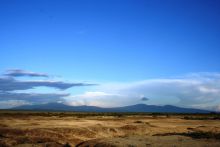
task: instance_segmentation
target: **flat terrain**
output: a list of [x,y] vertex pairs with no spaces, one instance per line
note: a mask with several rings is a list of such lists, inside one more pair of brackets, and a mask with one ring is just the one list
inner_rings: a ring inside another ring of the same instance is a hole
[[13,146],[20,147],[45,147],[76,146],[81,147],[90,146],[94,146],[98,147],[105,146],[111,147],[116,146],[126,147],[165,146],[185,146],[187,147],[192,145],[195,147],[205,146],[220,147],[220,121],[218,118],[206,115],[174,115],[136,114],[97,114],[93,113],[87,114],[88,113],[48,112],[32,112],[0,111],[0,147],[9,147]]

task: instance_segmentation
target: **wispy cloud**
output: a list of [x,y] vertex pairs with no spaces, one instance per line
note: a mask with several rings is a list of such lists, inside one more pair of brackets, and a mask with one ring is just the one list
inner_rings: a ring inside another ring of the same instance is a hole
[[40,73],[28,71],[26,71],[19,69],[13,69],[11,70],[7,70],[5,74],[2,74],[5,76],[0,77],[0,91],[7,91],[22,90],[26,90],[31,89],[36,87],[40,87],[42,86],[56,88],[62,90],[69,89],[67,88],[82,86],[91,86],[95,84],[83,83],[73,83],[60,81],[46,80],[18,80],[14,78],[17,77],[23,76],[38,77],[49,77],[49,75],[44,73]]
[[19,69],[9,69],[9,71],[8,69],[4,75],[6,76],[15,77],[27,76],[34,77],[49,77],[49,75],[44,73],[40,73],[28,71],[23,70]]
[[17,80],[11,77],[1,77],[0,80],[0,91],[7,91],[22,90],[26,90],[31,89],[35,87],[40,87],[42,86],[56,88],[62,90],[64,90],[73,87],[86,86],[90,86],[94,84],[82,83],[70,83],[59,81],[44,80],[40,80],[30,81],[32,80],[26,81],[22,80],[24,81]]

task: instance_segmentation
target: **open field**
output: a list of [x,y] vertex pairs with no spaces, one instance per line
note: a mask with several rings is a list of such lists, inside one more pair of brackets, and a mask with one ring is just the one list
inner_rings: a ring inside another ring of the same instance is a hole
[[194,115],[180,114],[158,114],[136,113],[82,113],[60,112],[39,112],[17,111],[0,111],[0,147],[7,147],[13,146],[20,147],[30,147],[28,146],[41,147],[78,146],[78,147],[93,146],[123,146],[127,147],[162,146],[189,146],[193,145],[194,147],[207,146],[215,147],[220,146],[220,124],[219,115],[215,114]]

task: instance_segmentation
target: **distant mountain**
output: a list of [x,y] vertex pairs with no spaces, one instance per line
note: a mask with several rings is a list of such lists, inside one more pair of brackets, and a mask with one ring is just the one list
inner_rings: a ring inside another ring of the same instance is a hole
[[129,106],[119,107],[109,108],[105,108],[93,106],[85,106],[87,105],[79,106],[71,106],[60,103],[46,103],[48,104],[32,105],[25,105],[17,107],[11,108],[14,110],[25,110],[44,111],[67,111],[86,112],[144,112],[169,113],[208,113],[211,111],[197,109],[189,108],[183,108],[170,105],[160,106],[152,105],[138,104]]

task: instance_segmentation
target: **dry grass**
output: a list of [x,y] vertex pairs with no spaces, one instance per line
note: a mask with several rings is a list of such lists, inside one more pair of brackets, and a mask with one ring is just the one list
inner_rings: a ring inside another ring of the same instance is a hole
[[[220,146],[219,136],[220,132],[220,124],[219,120],[209,119],[211,120],[195,119],[184,119],[186,115],[158,114],[148,114],[140,113],[142,114],[128,113],[82,113],[60,112],[14,112],[7,111],[3,112],[0,112],[0,147],[8,147],[15,146],[20,147],[24,146],[26,147],[35,145],[37,147],[52,146],[50,147],[73,146],[87,146],[85,145],[94,146],[131,146],[156,146],[160,144],[170,146],[174,144],[183,146],[187,146],[191,144],[216,146]],[[199,115],[193,115],[189,117],[202,117]],[[205,115],[204,117],[212,118],[212,116]]]

